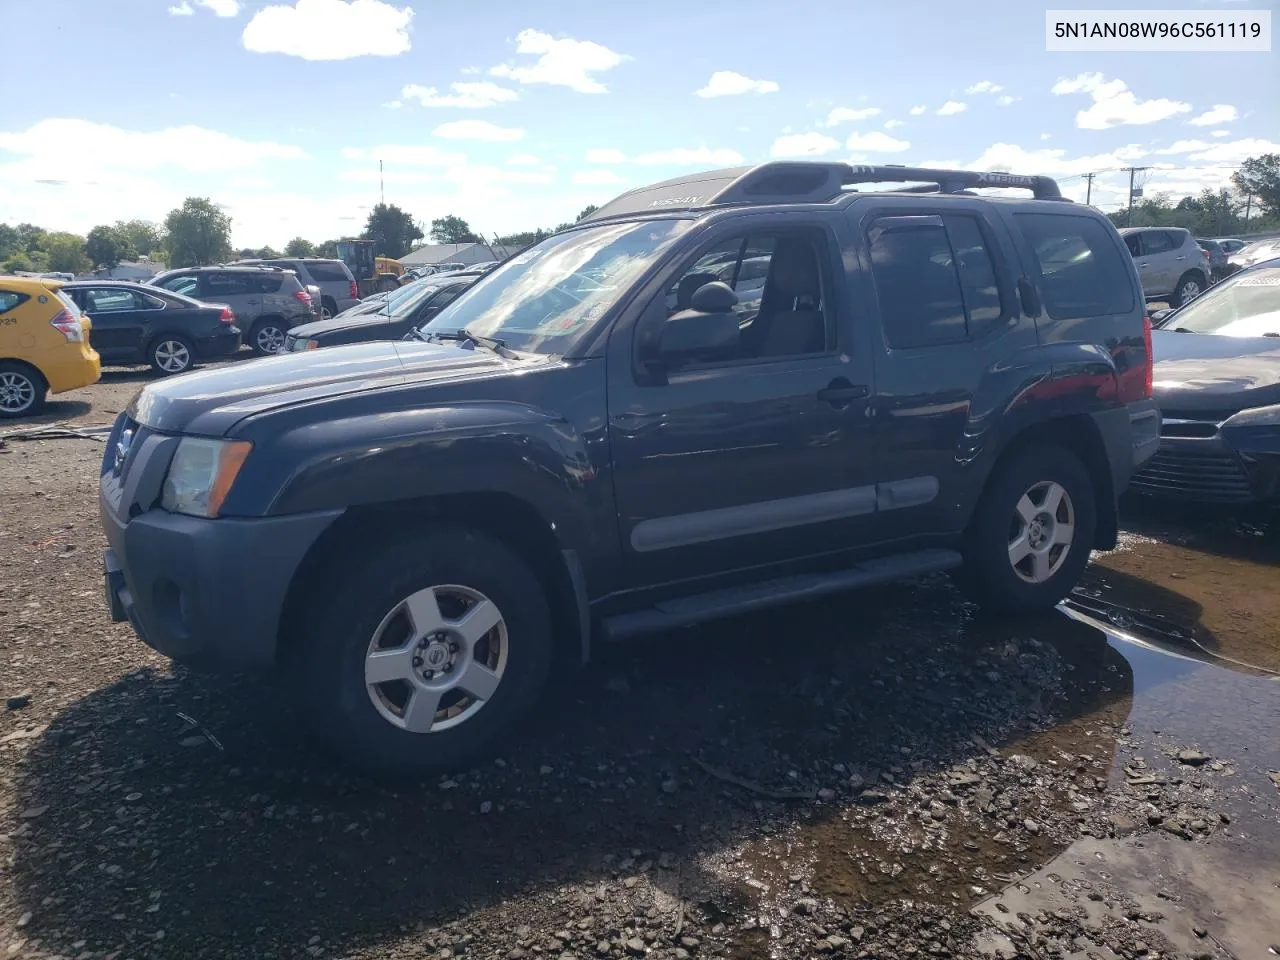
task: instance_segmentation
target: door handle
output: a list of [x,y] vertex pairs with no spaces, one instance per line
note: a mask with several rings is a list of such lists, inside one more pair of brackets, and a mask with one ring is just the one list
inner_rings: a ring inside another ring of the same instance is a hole
[[1179,261],[1185,261],[1186,257],[1182,255],[1178,256],[1174,258]]
[[817,396],[819,400],[838,407],[847,405],[855,400],[863,399],[869,396],[869,390],[866,386],[854,385],[843,378],[837,378],[826,387],[818,391]]

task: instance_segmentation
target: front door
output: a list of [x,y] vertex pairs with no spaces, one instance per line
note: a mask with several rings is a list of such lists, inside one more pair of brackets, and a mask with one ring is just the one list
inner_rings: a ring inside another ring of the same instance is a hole
[[91,318],[91,345],[101,354],[103,361],[129,361],[141,355],[152,312],[164,306],[155,299],[123,287],[90,287],[75,289],[76,304]]
[[[620,533],[632,584],[651,585],[810,556],[856,545],[875,506],[866,401],[872,389],[870,353],[854,343],[840,251],[841,238],[829,223],[776,217],[746,218],[710,237],[662,278],[634,325],[620,325],[611,337],[608,360],[609,432]],[[738,292],[739,343],[725,354],[654,374],[643,360],[668,316],[690,309],[693,292],[712,281],[724,282]]]

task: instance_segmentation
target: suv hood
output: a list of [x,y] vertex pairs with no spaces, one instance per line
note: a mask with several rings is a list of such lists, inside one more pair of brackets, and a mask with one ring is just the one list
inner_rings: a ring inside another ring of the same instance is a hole
[[1227,417],[1241,410],[1280,402],[1280,339],[1236,337],[1155,330],[1153,336],[1154,374],[1154,396],[1165,415],[1190,414],[1191,419]]
[[243,418],[275,408],[408,383],[430,384],[461,380],[528,366],[528,361],[509,361],[485,350],[422,342],[378,341],[229,364],[149,384],[137,394],[126,412],[143,426],[162,432],[222,436]]

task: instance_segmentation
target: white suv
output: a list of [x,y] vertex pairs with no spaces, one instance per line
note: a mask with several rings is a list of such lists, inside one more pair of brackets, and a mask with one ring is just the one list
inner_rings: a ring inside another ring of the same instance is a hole
[[1120,232],[1137,266],[1145,297],[1149,300],[1163,300],[1173,307],[1178,307],[1202,293],[1210,285],[1208,259],[1188,230],[1171,227],[1141,227],[1137,228],[1122,228]]

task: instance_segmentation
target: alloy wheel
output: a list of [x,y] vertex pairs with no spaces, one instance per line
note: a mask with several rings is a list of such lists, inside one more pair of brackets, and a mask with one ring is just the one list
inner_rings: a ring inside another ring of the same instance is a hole
[[1054,481],[1042,481],[1029,488],[1018,501],[1011,519],[1008,546],[1009,561],[1017,575],[1027,583],[1038,584],[1046,582],[1061,568],[1071,550],[1075,529],[1075,508],[1070,496],[1062,485]]
[[364,657],[364,676],[367,694],[378,713],[395,727],[416,734],[437,733],[467,722],[496,694],[508,663],[507,625],[496,604],[474,588],[457,585],[438,585],[417,591],[397,604],[376,629]]
[[0,372],[0,409],[11,416],[23,413],[35,403],[37,392],[36,384],[25,374],[13,371]]
[[278,352],[284,344],[286,336],[284,330],[277,326],[269,324],[258,329],[255,338],[255,344],[261,352],[269,354]]
[[156,345],[154,352],[155,363],[164,373],[180,373],[186,370],[191,364],[191,356],[188,348],[181,340],[164,340]]

